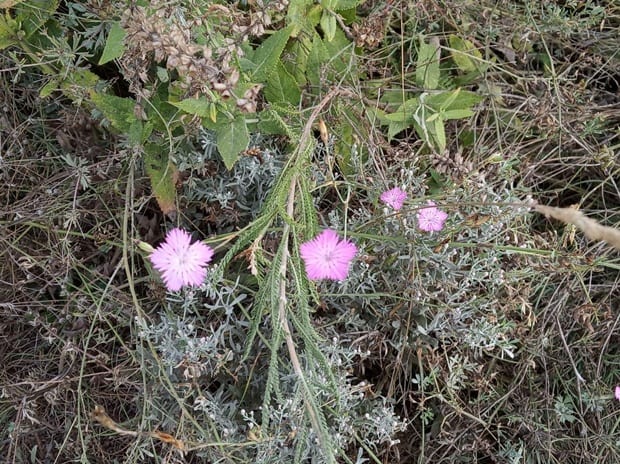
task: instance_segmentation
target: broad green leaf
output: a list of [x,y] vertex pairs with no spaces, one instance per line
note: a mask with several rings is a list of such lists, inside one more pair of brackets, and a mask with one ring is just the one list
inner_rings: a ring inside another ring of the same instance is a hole
[[264,90],[265,98],[271,103],[289,103],[294,106],[298,106],[301,96],[301,92],[298,84],[293,76],[287,71],[282,63],[278,62],[276,70],[266,84]]
[[440,113],[443,120],[448,120],[459,119],[463,119],[471,117],[474,113],[474,111],[470,109],[456,109],[444,111]]
[[418,52],[418,56],[416,66],[416,84],[425,89],[435,89],[439,86],[440,70],[440,49],[439,44],[432,41],[428,44],[425,42],[423,37],[421,37]]
[[169,102],[169,103],[187,113],[190,114],[196,115],[202,118],[212,118],[212,103],[204,97],[198,98],[191,98],[187,99],[177,102]]
[[313,85],[318,87],[321,83],[321,70],[330,57],[327,48],[318,33],[315,33],[313,39],[307,62],[307,73],[308,81]]
[[162,153],[161,147],[156,144],[152,143],[145,146],[144,161],[145,170],[150,180],[153,193],[161,210],[166,215],[176,212],[176,189],[175,184],[178,173],[176,167],[170,162],[167,154]]
[[338,11],[353,9],[362,3],[362,0],[334,0],[333,10]]
[[249,141],[249,134],[244,116],[240,115],[228,124],[223,124],[216,129],[217,139],[217,147],[226,167],[231,170],[238,158],[240,153],[248,147]]
[[135,105],[135,101],[128,98],[123,98],[112,95],[91,91],[91,100],[94,104],[110,122],[114,128],[124,133],[126,133],[130,127],[137,119],[134,113]]
[[293,29],[291,25],[276,32],[262,43],[256,50],[253,59],[255,66],[252,77],[252,81],[261,83],[266,82],[274,70],[282,52],[286,45]]
[[331,42],[334,38],[336,33],[337,27],[337,22],[335,16],[328,11],[324,10],[320,21],[321,29],[323,30],[325,39],[327,42]]
[[289,3],[287,10],[287,14],[286,23],[292,27],[290,35],[292,37],[298,37],[301,31],[309,32],[312,31],[318,22],[320,16],[317,17],[317,12],[320,15],[322,8],[319,4],[311,7],[314,3],[314,0],[294,0]]
[[391,122],[388,127],[388,139],[389,141],[393,139],[395,135],[396,135],[406,129],[411,127],[411,122]]
[[125,50],[124,41],[126,34],[118,21],[113,22],[108,35],[105,46],[98,64],[101,65],[113,60],[122,56]]
[[425,99],[426,104],[438,111],[442,110],[467,109],[471,109],[476,104],[483,100],[483,97],[471,91],[464,91],[460,89],[457,89],[453,91],[447,91],[432,95]]
[[446,145],[446,139],[445,130],[442,118],[437,118],[434,122],[432,133],[433,137],[437,144],[438,151],[441,152],[445,151]]
[[460,70],[466,73],[475,72],[483,72],[485,68],[480,51],[476,48],[472,42],[455,35],[449,35],[449,42],[451,49],[450,53],[455,63],[456,63]]
[[17,33],[19,29],[18,23],[13,19],[9,16],[8,12],[4,15],[0,15],[0,50],[1,50],[17,43]]
[[341,79],[343,75],[356,75],[356,63],[354,46],[341,29],[337,28],[333,38],[330,42],[322,41],[329,57],[329,69],[333,70],[332,76],[327,76],[331,79]]

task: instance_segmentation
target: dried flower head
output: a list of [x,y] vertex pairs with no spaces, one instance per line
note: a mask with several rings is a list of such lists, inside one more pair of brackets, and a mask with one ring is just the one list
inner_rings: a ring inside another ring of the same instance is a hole
[[407,197],[407,193],[399,188],[397,187],[390,190],[386,191],[381,194],[380,199],[382,201],[395,210],[400,210],[403,204]]
[[429,200],[427,206],[419,210],[417,214],[418,226],[421,230],[429,232],[438,231],[442,230],[445,222],[448,216],[445,212],[437,208],[436,207],[434,202]]
[[313,280],[327,279],[338,280],[344,280],[347,276],[350,263],[357,253],[357,248],[353,243],[347,240],[341,240],[337,233],[327,228],[312,240],[301,244],[300,249],[301,256],[304,261],[308,277]]
[[155,269],[162,273],[162,277],[167,288],[171,291],[178,291],[183,285],[198,286],[202,284],[206,276],[206,265],[211,261],[214,251],[210,247],[199,241],[192,244],[190,234],[176,227],[168,233],[165,241],[156,248],[149,257]]

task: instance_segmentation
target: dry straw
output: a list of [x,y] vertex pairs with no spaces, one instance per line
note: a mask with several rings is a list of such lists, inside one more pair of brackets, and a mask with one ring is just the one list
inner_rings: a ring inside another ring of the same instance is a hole
[[604,241],[616,249],[620,250],[620,230],[610,227],[601,225],[596,221],[585,216],[580,212],[572,208],[561,208],[538,205],[534,205],[534,209],[548,217],[552,217],[565,223],[574,225],[584,233],[587,238],[598,241]]

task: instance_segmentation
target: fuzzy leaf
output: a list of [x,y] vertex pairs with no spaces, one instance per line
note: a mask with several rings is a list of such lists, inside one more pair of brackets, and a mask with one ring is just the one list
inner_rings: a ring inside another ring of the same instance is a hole
[[271,103],[289,103],[294,106],[298,106],[301,96],[301,92],[298,84],[293,76],[286,70],[281,62],[278,62],[276,70],[266,84],[264,91],[265,98]]
[[454,35],[449,35],[449,43],[452,50],[450,52],[453,59],[461,71],[466,73],[475,72],[479,72],[483,70],[482,54],[477,49],[472,42]]
[[113,60],[122,56],[125,50],[124,41],[126,34],[118,21],[113,22],[108,35],[105,46],[98,64],[101,65]]
[[190,114],[196,115],[202,118],[211,118],[212,114],[212,103],[205,98],[196,98],[198,99],[192,98],[187,99],[177,102],[169,102],[169,103],[187,113]]
[[1,50],[17,43],[17,31],[19,27],[18,23],[7,14],[5,15],[0,15],[0,50]]
[[435,89],[439,86],[440,70],[439,66],[440,62],[440,49],[438,43],[426,43],[423,38],[420,38],[420,42],[416,67],[416,84],[426,89]]
[[145,147],[144,163],[146,172],[151,182],[151,187],[154,195],[161,210],[166,216],[176,211],[176,189],[175,184],[178,173],[176,168],[169,160],[167,155],[161,153],[161,149],[158,145],[150,144]]
[[95,105],[111,123],[113,127],[122,132],[126,132],[127,130],[137,119],[134,113],[135,101],[129,98],[123,98],[112,95],[91,91],[91,100]]
[[241,152],[246,149],[249,143],[249,134],[245,119],[241,114],[228,124],[223,124],[216,129],[217,139],[217,147],[227,169],[232,169]]
[[253,72],[252,81],[257,82],[265,82],[275,69],[280,56],[286,45],[293,29],[291,25],[276,32],[262,43],[256,50],[253,57],[253,61],[256,67]]
[[323,29],[325,40],[330,43],[334,38],[336,33],[337,26],[337,22],[335,16],[324,9],[320,23],[322,31]]

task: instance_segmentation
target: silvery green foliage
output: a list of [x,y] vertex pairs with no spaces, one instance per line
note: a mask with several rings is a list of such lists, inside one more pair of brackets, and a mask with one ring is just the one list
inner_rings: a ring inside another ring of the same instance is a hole
[[[448,356],[447,371],[431,374],[441,379],[448,391],[455,392],[468,386],[478,374],[481,359],[487,354],[509,359],[518,356],[519,344],[514,316],[520,317],[523,301],[509,296],[511,289],[522,287],[527,276],[512,271],[514,260],[520,257],[506,248],[522,248],[519,231],[527,226],[525,210],[511,206],[524,200],[511,193],[509,173],[500,173],[493,183],[477,178],[454,189],[432,197],[425,194],[430,179],[416,173],[415,169],[402,169],[394,183],[410,194],[402,210],[396,212],[379,202],[370,217],[369,208],[348,210],[347,228],[360,250],[350,269],[347,279],[341,282],[321,282],[319,287],[326,306],[335,309],[345,316],[343,322],[348,333],[376,331],[398,353],[421,342],[435,346],[441,342]],[[416,215],[418,208],[425,205],[429,198],[450,215],[442,232],[428,233],[418,229]],[[341,214],[329,213],[330,226],[340,230],[345,226]],[[381,239],[354,239],[357,232],[375,235]]]
[[[255,218],[260,211],[262,205],[284,164],[284,157],[270,140],[257,135],[252,136],[249,146],[260,148],[257,156],[241,155],[231,170],[226,168],[217,151],[214,133],[207,130],[201,130],[198,140],[203,149],[175,155],[175,161],[180,171],[189,171],[190,175],[185,184],[184,193],[188,200],[204,205],[217,205],[222,211],[230,213],[238,223],[246,223]],[[221,233],[232,227],[223,218],[217,233]]]

